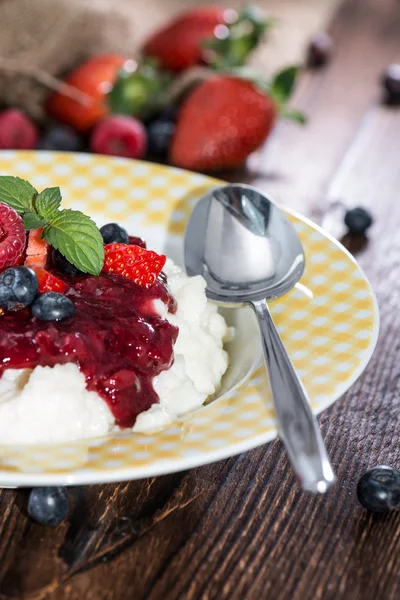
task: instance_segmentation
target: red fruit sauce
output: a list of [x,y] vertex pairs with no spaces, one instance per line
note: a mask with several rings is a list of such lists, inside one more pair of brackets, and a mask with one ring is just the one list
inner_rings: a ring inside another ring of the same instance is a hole
[[72,318],[58,322],[44,322],[31,317],[28,309],[6,314],[0,318],[0,375],[7,369],[33,368],[38,365],[49,366],[71,362],[77,364],[86,378],[87,388],[104,397],[119,427],[133,427],[137,415],[159,401],[152,384],[154,377],[173,364],[173,348],[179,330],[157,314],[154,309],[153,301],[159,299],[165,303],[172,314],[176,311],[176,302],[160,279],[148,290],[121,276],[103,274],[98,277],[89,276],[69,281],[71,288],[65,293],[76,305],[76,313]]

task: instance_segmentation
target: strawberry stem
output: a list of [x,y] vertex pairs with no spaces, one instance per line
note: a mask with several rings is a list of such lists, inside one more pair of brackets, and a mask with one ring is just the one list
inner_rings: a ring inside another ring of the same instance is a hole
[[264,13],[259,7],[253,6],[247,6],[239,15],[237,19],[231,24],[215,30],[215,38],[206,41],[204,45],[203,58],[204,62],[217,69],[244,65],[252,52],[260,42],[266,33],[276,22],[271,19],[266,19]]

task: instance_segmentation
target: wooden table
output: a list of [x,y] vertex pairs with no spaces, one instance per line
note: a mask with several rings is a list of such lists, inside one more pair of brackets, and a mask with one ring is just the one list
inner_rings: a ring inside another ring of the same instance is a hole
[[400,467],[400,245],[400,109],[386,107],[381,103],[380,73],[389,62],[400,59],[400,3],[395,0],[345,0],[335,13],[329,28],[336,42],[336,57],[327,69],[303,75],[294,102],[311,116],[309,125],[301,131],[293,124],[280,124],[265,149],[250,160],[248,170],[230,175],[231,179],[251,181],[269,191],[276,199],[320,221],[331,201],[340,199],[349,205],[360,204],[370,208],[377,217],[368,244],[358,256],[378,296],[382,320],[379,346],[365,374],[340,401],[322,414],[319,422],[338,477],[338,485],[325,497],[313,498],[300,491],[279,441],[218,463],[187,472],[131,483],[72,489],[73,505],[68,521],[55,530],[33,525],[25,516],[26,496],[23,491],[2,491],[0,495],[0,598],[91,600],[179,600],[319,600],[397,600],[400,596],[400,515],[376,516],[368,514],[358,505],[355,495],[357,481],[366,468],[380,463]]

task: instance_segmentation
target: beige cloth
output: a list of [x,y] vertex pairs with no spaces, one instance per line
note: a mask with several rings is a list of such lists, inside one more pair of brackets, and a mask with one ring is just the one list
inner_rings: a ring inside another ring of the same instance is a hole
[[104,52],[121,51],[128,54],[132,53],[134,30],[128,4],[107,0],[0,0],[0,104],[20,107],[37,119],[43,119],[43,103],[50,90],[26,71],[37,69],[49,74],[58,76],[89,56]]

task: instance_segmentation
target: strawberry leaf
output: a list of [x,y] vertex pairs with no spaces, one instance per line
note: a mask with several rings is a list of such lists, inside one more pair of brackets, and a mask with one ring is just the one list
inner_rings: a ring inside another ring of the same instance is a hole
[[230,23],[221,31],[221,35],[205,41],[204,45],[204,49],[202,57],[204,62],[217,69],[225,69],[230,67],[241,66],[245,64],[249,56],[258,45],[268,30],[275,25],[275,21],[271,19],[266,19],[265,15],[259,7],[255,6],[248,6],[238,15],[237,19]]
[[136,70],[131,71],[124,67],[120,72],[111,90],[107,95],[107,100],[111,113],[116,114],[122,114],[142,118],[149,116],[155,112],[163,105],[164,93],[172,82],[172,76],[168,73],[159,69],[155,60],[148,59],[139,66]]
[[37,191],[28,181],[12,176],[0,176],[0,202],[6,204],[15,210],[20,215],[26,212],[34,212],[33,202],[36,195],[37,195]]
[[43,227],[47,225],[47,221],[43,219],[41,219],[37,214],[30,212],[28,212],[23,215],[23,219],[24,227],[27,230],[32,230],[37,229]]
[[49,225],[45,227],[42,237],[50,244],[61,252],[66,259],[80,270],[86,273],[97,275],[101,272],[104,262],[104,250],[103,239],[98,228],[90,218],[79,211],[67,209],[58,212]]
[[294,89],[295,84],[297,75],[299,71],[299,67],[293,66],[286,68],[277,74],[274,78],[270,86],[270,95],[274,98],[276,102],[280,105],[286,104],[290,97]]
[[47,188],[40,193],[38,195],[34,200],[34,204],[36,211],[39,215],[39,216],[48,221],[52,219],[57,215],[59,207],[61,203],[62,198],[59,186],[52,188]]
[[282,116],[287,119],[291,120],[299,124],[304,125],[307,123],[308,119],[307,115],[305,115],[302,111],[294,109],[288,109],[283,111]]

